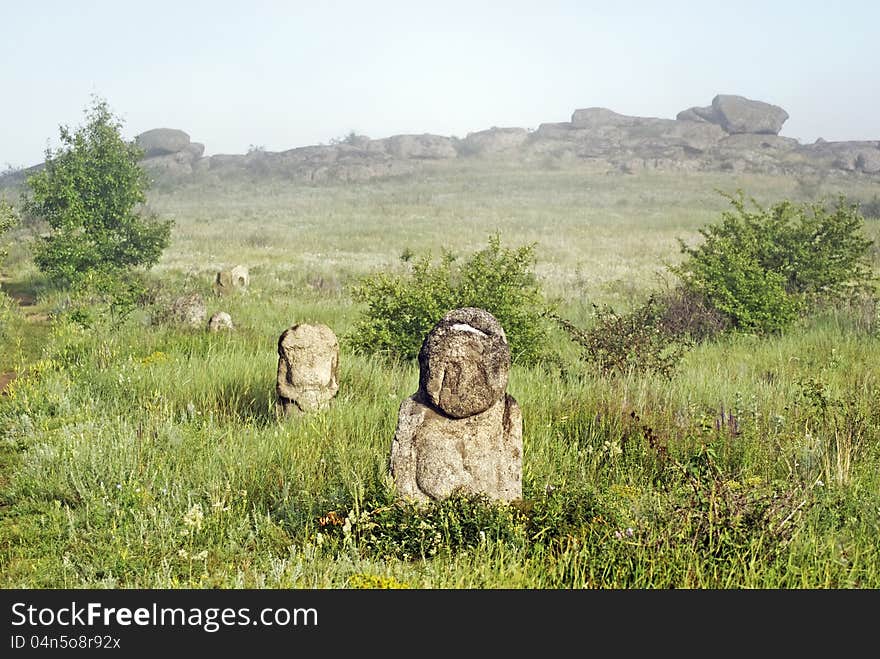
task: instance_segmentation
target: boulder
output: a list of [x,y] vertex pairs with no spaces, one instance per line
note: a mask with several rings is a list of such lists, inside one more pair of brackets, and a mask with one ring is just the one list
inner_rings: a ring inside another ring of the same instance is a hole
[[186,145],[182,151],[192,156],[194,160],[202,157],[204,153],[205,149],[205,145],[201,143],[192,142]]
[[217,332],[223,330],[233,330],[234,327],[231,316],[226,312],[220,311],[215,313],[209,318],[207,326],[208,331],[213,332]]
[[184,150],[190,143],[190,138],[188,134],[182,130],[165,128],[156,128],[140,134],[135,138],[136,143],[144,152],[144,157],[147,158],[176,153]]
[[719,125],[729,134],[753,133],[758,134],[778,134],[783,124],[790,117],[785,110],[778,106],[735,95],[716,95],[710,106],[701,107],[696,106],[685,109],[677,114],[676,120],[684,122],[706,122]]
[[685,110],[680,111],[676,116],[676,120],[681,121],[705,122],[708,121],[699,114],[695,112],[695,108],[692,107]]
[[292,326],[281,334],[278,341],[278,363],[276,385],[276,411],[280,417],[320,410],[328,406],[338,390],[338,370],[339,342],[334,332],[327,325],[300,323]]
[[197,292],[193,292],[179,297],[173,301],[168,310],[168,315],[172,321],[194,327],[203,327],[207,314],[205,302],[201,294]]
[[721,120],[711,105],[703,107],[695,106],[682,111],[677,114],[676,120],[681,121],[686,121],[703,122],[720,125]]
[[497,319],[485,310],[471,307],[453,310],[443,316],[426,336],[419,354],[419,390],[401,403],[390,453],[390,471],[398,497],[416,501],[440,500],[456,493],[481,494],[497,500],[510,501],[522,497],[522,416],[516,400],[505,392],[510,364],[510,353],[505,334]]
[[880,172],[880,149],[863,149],[858,151],[854,163],[855,169],[862,172],[871,174]]
[[193,161],[193,156],[185,151],[176,153],[151,157],[143,159],[140,163],[144,170],[160,180],[178,180],[186,178],[192,175],[193,171],[192,165]]
[[827,141],[823,139],[818,139],[812,144],[800,146],[799,150],[806,158],[818,165],[849,172],[859,172],[869,174],[880,173],[880,141]]
[[760,101],[751,100],[741,96],[733,95],[716,95],[712,102],[712,107],[718,118],[718,122],[726,132],[733,134],[739,133],[778,134],[783,124],[789,117],[788,113],[781,107]]
[[827,150],[833,154],[834,158],[832,164],[835,168],[852,172],[875,173],[880,172],[880,149],[863,142],[839,142],[837,143],[826,143],[830,146]]

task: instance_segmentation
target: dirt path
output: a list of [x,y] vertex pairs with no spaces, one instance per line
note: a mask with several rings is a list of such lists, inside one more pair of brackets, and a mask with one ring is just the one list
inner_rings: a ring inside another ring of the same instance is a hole
[[11,382],[16,379],[17,375],[14,371],[8,371],[0,374],[0,395],[5,394],[6,386]]
[[[26,321],[30,323],[41,324],[49,323],[49,315],[43,312],[35,310],[37,303],[36,297],[31,293],[20,290],[15,287],[9,288],[5,285],[9,282],[8,278],[0,276],[0,284],[4,293],[14,300],[21,310]],[[10,370],[0,372],[0,395],[5,395],[8,385],[17,378],[19,374]]]
[[[31,308],[36,307],[37,303],[35,296],[29,293],[16,290],[9,290],[3,289],[10,298],[13,299],[24,312],[24,317],[31,322],[36,322],[40,323],[49,321],[48,314],[40,312],[32,311]],[[0,278],[0,284],[7,280]]]

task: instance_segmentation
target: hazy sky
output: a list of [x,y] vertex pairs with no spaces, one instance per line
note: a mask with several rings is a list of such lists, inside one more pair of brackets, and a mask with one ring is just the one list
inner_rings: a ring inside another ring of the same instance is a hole
[[206,154],[246,152],[251,144],[275,151],[328,141],[354,130],[376,139],[402,133],[429,133],[460,136],[492,126],[536,127],[543,122],[567,121],[575,108],[602,106],[624,114],[672,118],[685,107],[709,104],[716,93],[737,94],[780,105],[791,115],[780,133],[810,143],[820,136],[828,140],[880,139],[880,1],[718,1],[478,1],[258,1],[0,0],[0,165],[27,166],[41,162],[46,146],[58,147],[58,125],[79,126],[92,94],[100,95],[123,120],[126,138],[154,127],[181,128],[206,146]]

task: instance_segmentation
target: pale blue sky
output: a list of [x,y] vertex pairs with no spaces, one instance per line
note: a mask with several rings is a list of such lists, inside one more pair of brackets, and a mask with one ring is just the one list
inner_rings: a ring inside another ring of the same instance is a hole
[[245,153],[251,144],[275,151],[328,141],[353,130],[378,139],[392,134],[425,132],[460,136],[495,125],[533,128],[543,122],[567,121],[575,108],[603,106],[624,114],[673,118],[684,107],[709,104],[716,93],[737,94],[783,106],[791,115],[780,133],[810,143],[820,136],[828,140],[880,139],[880,1],[647,2],[625,1],[459,2],[244,1],[0,0],[0,165],[27,166],[41,161],[46,146],[58,146],[58,124],[79,125],[92,93],[103,97],[123,120],[126,138],[153,127],[181,128],[207,147],[206,153]]

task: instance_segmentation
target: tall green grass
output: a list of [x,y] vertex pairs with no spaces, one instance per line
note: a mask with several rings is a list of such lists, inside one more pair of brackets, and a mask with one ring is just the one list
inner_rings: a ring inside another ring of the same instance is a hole
[[[30,334],[18,311],[9,310],[3,357],[25,371],[0,400],[0,554],[2,587],[140,587],[703,588],[875,588],[880,586],[880,335],[876,316],[829,309],[779,337],[733,336],[690,350],[672,379],[597,376],[560,332],[551,335],[558,362],[513,368],[508,389],[524,410],[523,501],[501,509],[480,501],[453,501],[431,513],[396,508],[389,499],[388,460],[399,403],[418,388],[418,367],[355,354],[345,340],[360,312],[348,295],[349,285],[374,268],[403,268],[402,250],[479,249],[492,229],[508,244],[537,241],[540,276],[566,316],[587,325],[594,300],[625,306],[648,295],[665,263],[677,259],[675,238],[691,236],[727,203],[711,189],[741,187],[765,201],[793,195],[797,182],[772,177],[668,174],[609,175],[578,167],[524,170],[498,165],[462,172],[441,167],[427,174],[354,185],[185,188],[154,194],[150,204],[177,220],[172,246],[155,272],[159,306],[183,291],[201,291],[209,309],[230,311],[237,330],[221,334],[154,322],[147,307],[117,328],[101,324],[86,330],[64,319],[65,295],[40,288],[40,305],[56,315],[40,334]],[[277,337],[291,323],[325,322],[341,337],[340,392],[327,410],[281,421],[273,414]],[[250,266],[251,289],[230,297],[214,297],[209,286],[216,270],[238,263]],[[7,272],[22,281],[31,276],[24,255]],[[846,189],[855,196],[868,188],[857,182]]]

